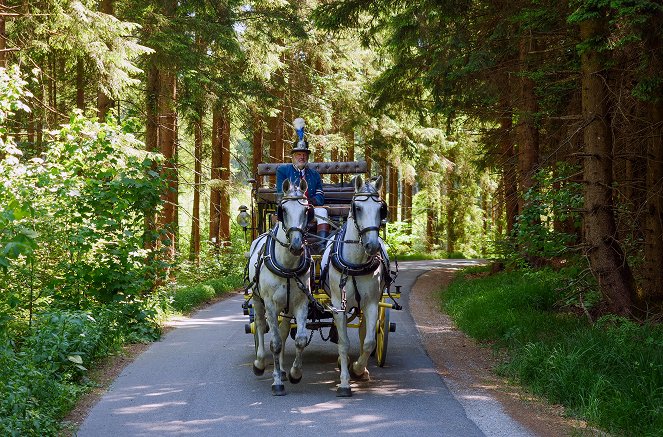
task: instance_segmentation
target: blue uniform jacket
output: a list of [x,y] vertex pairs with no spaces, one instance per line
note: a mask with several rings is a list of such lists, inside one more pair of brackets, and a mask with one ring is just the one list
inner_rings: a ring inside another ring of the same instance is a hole
[[[316,206],[324,205],[324,194],[322,188],[322,180],[320,175],[316,170],[306,167],[304,170],[308,187],[306,195],[310,203]],[[276,185],[277,193],[282,193],[282,185],[284,180],[290,178],[291,183],[298,184],[301,177],[299,170],[292,164],[290,165],[280,165],[277,170],[277,178]]]

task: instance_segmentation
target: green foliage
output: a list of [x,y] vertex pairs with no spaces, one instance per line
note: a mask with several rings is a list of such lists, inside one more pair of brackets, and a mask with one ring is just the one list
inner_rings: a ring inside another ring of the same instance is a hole
[[579,170],[575,167],[559,163],[555,174],[545,169],[539,171],[535,178],[538,184],[528,191],[524,196],[526,207],[518,217],[515,225],[513,245],[508,251],[507,257],[518,264],[527,263],[531,257],[537,257],[545,259],[568,256],[574,252],[572,244],[577,238],[575,234],[556,229],[555,223],[561,223],[568,222],[573,230],[579,229],[581,217],[580,213],[583,201],[581,184],[570,180],[571,176]]
[[518,271],[475,279],[460,276],[442,295],[443,305],[461,329],[475,338],[508,349],[509,360],[500,367],[500,371],[519,380],[533,391],[567,407],[567,411],[611,432],[621,435],[659,435],[663,422],[663,328],[659,325],[639,324],[612,316],[601,318],[593,325],[583,322],[574,314],[567,314],[556,311],[559,294],[558,286],[570,280],[565,274],[543,270],[539,271]]
[[83,377],[95,359],[117,350],[120,345],[128,341],[146,341],[155,339],[160,331],[153,316],[155,312],[142,302],[135,302],[131,304],[113,304],[86,311],[74,310],[53,310],[38,315],[28,335],[16,345],[5,335],[0,335],[0,430],[3,435],[55,435],[59,427],[58,420],[68,412],[87,385]]

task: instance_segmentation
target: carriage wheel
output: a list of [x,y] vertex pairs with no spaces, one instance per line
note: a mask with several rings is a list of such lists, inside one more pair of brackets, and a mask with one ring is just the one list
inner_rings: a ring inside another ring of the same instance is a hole
[[375,353],[377,358],[377,363],[379,367],[383,367],[386,361],[386,357],[388,344],[388,337],[390,329],[389,315],[390,309],[388,308],[380,307],[379,310],[376,328],[376,341],[377,341]]

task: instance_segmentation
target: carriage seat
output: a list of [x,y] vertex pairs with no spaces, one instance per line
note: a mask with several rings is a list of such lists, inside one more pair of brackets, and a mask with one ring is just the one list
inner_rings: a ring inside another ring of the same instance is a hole
[[[330,215],[347,215],[354,188],[352,182],[341,182],[343,183],[331,184],[323,183],[323,189],[325,197],[325,203],[328,208]],[[367,169],[367,165],[366,161],[352,161],[350,162],[321,162],[309,163],[309,167],[318,171],[321,175],[326,174],[347,174],[354,175],[366,173]],[[257,196],[258,202],[275,203],[277,198],[275,187],[263,187],[257,188]],[[292,165],[289,163],[262,163],[258,165],[258,176],[264,177],[276,174],[277,168],[281,165]]]

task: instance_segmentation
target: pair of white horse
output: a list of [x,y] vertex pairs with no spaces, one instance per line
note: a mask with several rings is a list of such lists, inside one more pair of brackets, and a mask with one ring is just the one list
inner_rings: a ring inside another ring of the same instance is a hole
[[[264,336],[267,324],[271,333],[270,348],[274,362],[272,393],[277,396],[286,394],[283,379],[287,376],[291,383],[298,383],[302,377],[302,353],[308,342],[306,327],[309,302],[313,300],[310,288],[311,262],[304,241],[305,228],[310,218],[311,207],[304,196],[307,188],[305,180],[298,186],[286,180],[283,185],[283,195],[277,210],[279,221],[274,230],[255,239],[250,247],[249,273],[252,283],[257,339],[256,359],[253,364],[254,374],[264,374],[266,354]],[[329,271],[323,283],[332,305],[337,310],[333,315],[338,334],[338,346],[340,370],[340,381],[336,396],[347,397],[352,395],[350,384],[350,371],[355,377],[367,374],[367,362],[376,345],[375,335],[379,304],[384,286],[385,263],[381,259],[386,256],[383,242],[379,236],[380,225],[386,214],[386,206],[379,196],[383,178],[379,177],[375,182],[363,181],[361,177],[356,177],[354,186],[355,190],[348,219],[334,241],[329,242],[323,255],[321,272]],[[349,340],[347,327],[348,313],[355,307],[361,309],[364,321],[360,329],[360,354],[358,359],[349,366],[348,361]],[[284,348],[292,317],[296,320],[297,328],[295,337],[296,357],[288,372],[284,363]],[[280,314],[284,314],[280,326],[278,319]]]

